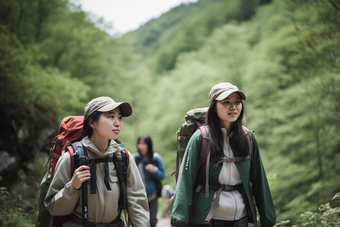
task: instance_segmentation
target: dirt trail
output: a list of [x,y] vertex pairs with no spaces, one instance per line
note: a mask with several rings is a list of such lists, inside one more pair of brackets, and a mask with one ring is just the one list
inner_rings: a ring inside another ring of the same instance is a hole
[[158,221],[156,225],[156,227],[171,227],[170,220],[170,216],[162,217],[162,214],[160,213],[158,213],[157,216]]

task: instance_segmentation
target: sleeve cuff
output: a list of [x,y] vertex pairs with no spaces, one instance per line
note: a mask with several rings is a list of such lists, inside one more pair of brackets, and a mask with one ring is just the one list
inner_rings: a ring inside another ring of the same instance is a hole
[[65,186],[65,190],[69,193],[73,195],[76,195],[80,194],[81,190],[80,192],[81,186],[79,189],[75,189],[72,185],[70,180]]
[[156,173],[158,171],[158,167],[156,166],[154,166],[154,172],[152,173]]

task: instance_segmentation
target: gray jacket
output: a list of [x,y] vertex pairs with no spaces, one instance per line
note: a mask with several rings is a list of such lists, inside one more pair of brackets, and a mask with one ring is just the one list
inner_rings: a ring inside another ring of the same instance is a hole
[[[59,159],[55,169],[55,174],[47,194],[44,202],[51,215],[56,216],[64,216],[72,213],[81,218],[81,209],[82,205],[81,196],[81,190],[75,190],[71,184],[71,159],[69,154],[65,153]],[[113,163],[109,161],[110,186],[112,190],[107,190],[103,179],[105,174],[104,163],[98,163],[96,166],[96,176],[97,190],[96,194],[90,194],[90,188],[88,183],[88,221],[98,223],[108,223],[112,221],[119,215],[118,210],[118,203],[120,192],[120,188],[117,175],[117,172]],[[127,172],[127,203],[129,215],[134,227],[149,227],[149,213],[148,202],[144,186],[137,167],[132,156],[129,152],[129,166]],[[95,159],[111,156],[119,149],[117,143],[112,140],[103,156],[87,136],[82,141],[90,158]],[[81,226],[72,222],[63,226]],[[79,205],[75,208],[79,198]]]

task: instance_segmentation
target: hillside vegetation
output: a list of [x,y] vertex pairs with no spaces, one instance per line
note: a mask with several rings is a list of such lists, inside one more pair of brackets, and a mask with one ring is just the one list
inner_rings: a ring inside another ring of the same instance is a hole
[[[299,214],[306,211],[317,212],[319,205],[327,203],[340,189],[340,141],[337,136],[340,132],[340,80],[339,71],[340,41],[340,1],[302,0],[247,1],[243,0],[212,0],[180,5],[159,17],[150,21],[135,31],[126,34],[119,38],[111,36],[102,30],[107,26],[103,20],[94,21],[79,7],[66,0],[31,0],[25,1],[14,0],[0,2],[0,103],[3,110],[15,105],[19,108],[29,108],[44,115],[54,125],[58,125],[61,119],[69,115],[82,115],[84,107],[89,100],[100,95],[107,95],[118,101],[129,101],[133,108],[133,115],[125,120],[120,139],[132,153],[136,152],[136,141],[141,134],[148,134],[152,137],[156,152],[161,153],[166,169],[166,178],[163,183],[175,186],[175,179],[169,175],[175,169],[176,149],[176,132],[184,120],[185,114],[189,109],[208,106],[208,95],[212,86],[220,82],[230,82],[237,85],[247,96],[245,103],[246,113],[245,125],[254,131],[269,180],[279,221],[291,220],[281,225],[301,224],[308,219],[311,227],[317,215],[308,215],[301,221]],[[14,122],[0,142],[0,152],[15,150],[15,145],[20,144],[20,121],[0,110],[5,122]],[[47,144],[39,144],[23,163],[31,162],[37,166],[41,152],[48,152]],[[20,170],[10,166],[0,172],[5,187],[14,181],[5,177],[11,172]],[[327,211],[336,205],[332,203],[320,210]],[[40,175],[36,173],[34,180],[39,181]],[[48,136],[52,139],[56,131]]]

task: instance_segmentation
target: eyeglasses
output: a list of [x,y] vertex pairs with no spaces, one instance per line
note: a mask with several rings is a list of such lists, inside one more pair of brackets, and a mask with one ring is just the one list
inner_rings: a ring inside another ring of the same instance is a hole
[[239,101],[232,102],[225,100],[227,101],[223,101],[222,103],[224,106],[231,107],[235,106],[236,107],[240,106],[242,103],[243,102]]

